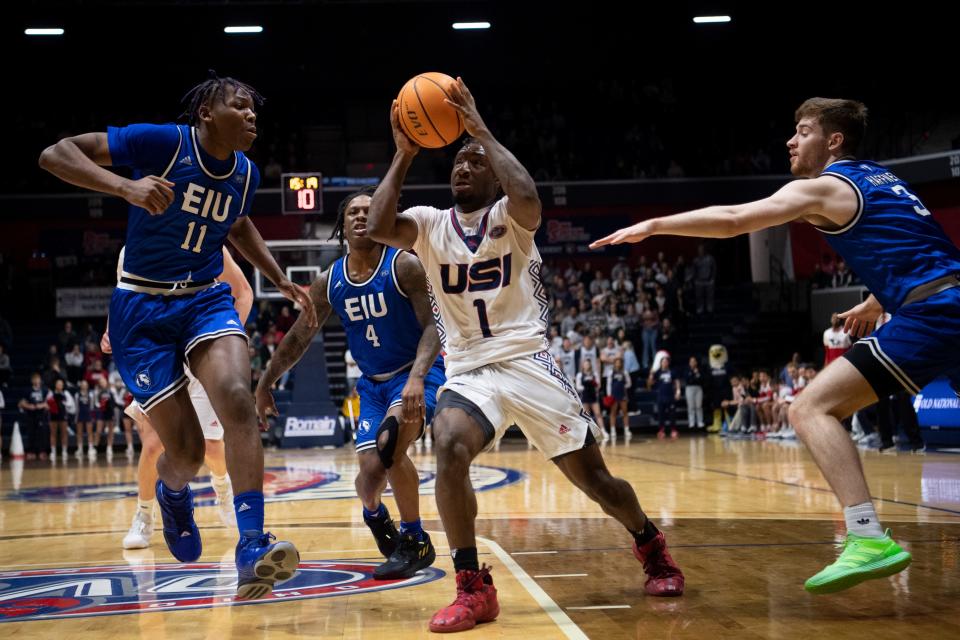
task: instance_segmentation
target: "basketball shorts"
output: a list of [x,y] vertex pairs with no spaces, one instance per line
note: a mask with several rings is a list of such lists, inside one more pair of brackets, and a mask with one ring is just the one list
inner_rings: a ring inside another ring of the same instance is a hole
[[451,377],[441,389],[441,398],[446,390],[455,392],[476,406],[492,427],[494,433],[487,448],[490,449],[512,424],[516,424],[532,444],[549,459],[579,450],[602,434],[595,422],[584,410],[576,390],[548,352],[542,352],[486,365]]
[[[357,426],[355,446],[358,453],[370,449],[376,448],[376,439],[381,425],[389,409],[402,404],[402,392],[409,376],[409,369],[396,375],[388,380],[379,382],[362,375],[356,387],[360,400],[360,414]],[[438,391],[446,379],[443,367],[436,363],[428,372],[424,379],[425,425],[432,420],[437,399]]]
[[[190,398],[202,429],[205,440],[213,440],[222,441],[224,432],[223,428],[215,412],[203,387],[186,366],[185,372],[189,380],[188,387]],[[135,400],[123,410],[127,416],[139,423],[140,414],[146,415],[140,403]]]

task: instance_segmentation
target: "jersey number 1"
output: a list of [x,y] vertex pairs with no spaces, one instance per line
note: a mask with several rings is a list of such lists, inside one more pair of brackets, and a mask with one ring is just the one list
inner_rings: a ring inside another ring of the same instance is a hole
[[485,302],[481,299],[474,299],[473,304],[477,310],[481,331],[484,338],[492,337],[493,335],[490,329],[489,322],[487,315]]
[[[189,222],[186,236],[181,248],[185,250],[190,250],[190,244],[196,224],[197,223],[194,221]],[[195,253],[200,253],[207,229],[207,225],[201,225],[196,243],[192,250]]]

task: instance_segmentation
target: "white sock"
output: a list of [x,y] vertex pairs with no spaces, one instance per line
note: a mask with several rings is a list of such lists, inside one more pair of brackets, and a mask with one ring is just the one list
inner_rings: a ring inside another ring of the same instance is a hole
[[848,531],[860,536],[869,537],[882,537],[885,533],[880,524],[872,502],[869,501],[864,503],[844,508],[844,515]]
[[144,515],[148,517],[152,517],[153,500],[143,500],[138,498],[138,508],[140,512]]
[[219,476],[211,471],[211,483],[216,493],[220,493],[226,488],[228,481],[228,475]]

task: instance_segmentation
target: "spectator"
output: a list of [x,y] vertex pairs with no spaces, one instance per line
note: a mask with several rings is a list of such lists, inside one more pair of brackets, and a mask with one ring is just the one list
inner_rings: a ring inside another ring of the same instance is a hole
[[568,333],[565,337],[569,338],[575,349],[579,349],[582,344],[585,331],[582,322],[577,322],[573,330]]
[[588,334],[583,336],[583,341],[581,346],[577,352],[577,360],[580,364],[582,371],[582,364],[584,360],[590,360],[593,371],[598,371],[600,363],[599,353],[592,336]]
[[588,332],[595,336],[602,335],[606,328],[607,316],[602,307],[602,297],[595,297],[592,301],[592,305],[591,309],[586,315],[585,321]]
[[774,385],[771,380],[769,373],[765,370],[759,370],[759,384],[756,396],[756,405],[761,432],[765,433],[772,429],[774,422],[774,413],[776,398],[776,390]]
[[576,353],[574,348],[570,339],[565,337],[558,348],[551,350],[551,353],[559,366],[569,380],[574,380],[577,374],[576,359]]
[[102,437],[106,437],[107,444],[106,451],[108,459],[112,457],[112,447],[115,428],[114,415],[115,408],[113,395],[107,377],[103,376],[97,379],[94,395],[96,406],[96,433],[95,438],[98,447]]
[[0,386],[7,386],[12,375],[12,369],[9,355],[5,353],[5,350],[2,344],[0,344]]
[[562,320],[560,324],[560,334],[565,337],[569,335],[570,331],[575,329],[578,319],[579,314],[576,306],[570,305],[566,316]]
[[[93,363],[99,361],[102,366],[103,362],[103,355],[99,347],[99,338],[95,341],[87,341],[84,351],[84,366],[87,372],[92,368]],[[91,387],[96,386],[92,382]]]
[[811,289],[824,289],[832,286],[832,279],[830,275],[824,272],[820,263],[819,262],[814,265],[814,272],[811,281]]
[[630,374],[632,378],[640,376],[641,366],[632,342],[625,339],[620,343],[623,349],[624,369]]
[[687,408],[687,415],[688,427],[691,429],[701,429],[705,427],[703,415],[703,376],[700,370],[699,363],[696,357],[691,356],[689,360],[688,366],[685,377],[685,392]]
[[61,369],[60,358],[56,356],[52,356],[50,361],[50,365],[43,375],[43,383],[49,389],[55,386],[56,381],[61,380],[66,382],[67,378],[63,371]]
[[660,326],[659,317],[656,310],[647,308],[643,313],[642,336],[642,344],[641,367],[646,370],[650,368],[653,358],[657,350],[657,345],[658,331]]
[[[88,344],[98,344],[101,336],[100,332],[97,331],[91,323],[87,323],[84,329],[79,341],[85,350]],[[85,363],[85,365],[89,363]]]
[[834,312],[831,316],[831,326],[824,331],[823,336],[823,345],[825,350],[824,363],[824,368],[842,355],[853,346],[849,335],[842,330],[843,323],[840,319],[838,313]]
[[86,434],[88,458],[93,459],[96,455],[93,431],[93,412],[94,402],[90,387],[86,380],[81,379],[76,397],[77,414],[76,421],[76,443],[77,447],[76,456],[79,460],[83,455],[83,435]]
[[293,325],[296,319],[292,314],[291,311],[290,305],[284,305],[281,309],[279,315],[276,320],[277,329],[284,334],[288,333],[290,329]]
[[48,414],[47,398],[50,391],[42,385],[42,377],[37,371],[31,375],[31,387],[23,398],[18,402],[18,407],[24,416],[25,455],[27,460],[34,460],[39,456],[41,460],[47,460],[48,428],[47,420]]
[[610,407],[610,426],[611,434],[616,434],[616,420],[618,411],[622,417],[623,429],[625,438],[629,439],[631,435],[629,427],[628,405],[629,391],[632,385],[631,376],[625,371],[623,359],[619,357],[614,360],[612,368],[606,377],[606,393],[612,400]]
[[657,336],[656,350],[665,350],[673,354],[676,347],[676,339],[675,330],[671,321],[669,318],[663,318]]
[[588,359],[581,360],[580,369],[575,378],[575,385],[581,399],[582,404],[586,412],[591,415],[603,432],[605,441],[610,437],[604,426],[604,421],[599,402],[600,381],[593,366],[593,360]]
[[896,447],[893,437],[897,429],[894,425],[901,425],[908,438],[910,450],[915,453],[924,453],[925,447],[918,421],[910,396],[905,390],[901,389],[889,396],[885,395],[880,398],[877,404],[877,427],[881,440],[879,448],[881,452],[896,452]]
[[611,277],[614,281],[627,280],[630,278],[631,274],[630,268],[624,256],[620,256],[611,270]]
[[608,312],[606,318],[606,333],[615,334],[617,331],[626,329],[624,321],[618,312],[617,302],[611,301],[608,307]]
[[700,244],[697,249],[698,255],[693,262],[694,281],[696,300],[696,313],[701,316],[704,312],[713,313],[714,307],[714,293],[716,273],[716,262],[713,256],[707,253],[704,245]]
[[112,424],[122,426],[126,443],[126,453],[128,457],[133,455],[134,451],[132,435],[132,421],[124,412],[125,408],[132,402],[132,394],[129,393],[122,379],[118,374],[115,379],[111,373],[111,393],[113,397],[114,416],[113,414]]
[[844,260],[837,260],[837,265],[832,277],[831,284],[834,288],[851,286],[853,283],[854,277],[852,272],[848,268]]
[[548,352],[561,347],[563,339],[560,334],[556,324],[550,325],[548,336]]
[[80,348],[80,343],[74,343],[70,351],[65,354],[64,359],[66,363],[66,374],[68,382],[72,387],[76,387],[83,376],[84,372],[84,356]]
[[622,271],[615,277],[615,278],[611,285],[611,290],[616,293],[620,293],[628,295],[628,296],[633,294],[635,288],[633,283],[628,278],[628,274]]
[[734,414],[729,424],[728,432],[753,433],[757,430],[758,421],[753,399],[750,395],[747,386],[747,380],[743,377],[731,376],[732,399],[722,401],[721,406],[727,409],[727,415]]
[[65,461],[68,459],[68,421],[72,415],[76,415],[76,405],[72,395],[67,389],[63,379],[57,379],[53,391],[48,397],[47,402],[50,415],[50,460],[57,460],[56,445],[59,436],[61,447],[61,459]]
[[601,270],[596,270],[594,278],[589,285],[588,290],[592,298],[593,297],[600,296],[606,293],[610,290],[611,283],[604,275]]
[[108,381],[108,373],[103,368],[102,360],[95,359],[87,370],[84,378],[93,389],[99,389],[100,384],[100,380]]
[[[790,362],[785,365],[780,374],[780,381],[781,385],[786,385],[792,389],[794,385],[794,380],[796,372],[801,362],[801,358],[799,352],[794,352]],[[791,364],[793,367],[793,372],[791,372]]]
[[65,321],[63,330],[59,333],[58,338],[59,347],[60,347],[59,353],[64,354],[71,350],[73,345],[79,343],[79,337],[73,329],[72,321]]
[[666,438],[666,427],[670,426],[670,439],[675,439],[679,436],[674,424],[673,409],[674,403],[680,399],[680,385],[679,380],[675,379],[670,368],[670,357],[662,357],[660,364],[660,368],[656,371],[651,370],[647,383],[648,388],[656,392],[657,400],[657,415],[659,426],[657,437],[661,439]]
[[616,344],[614,336],[608,336],[604,347],[600,352],[600,360],[602,364],[602,377],[607,378],[613,370],[615,360],[622,359],[623,353],[622,348]]

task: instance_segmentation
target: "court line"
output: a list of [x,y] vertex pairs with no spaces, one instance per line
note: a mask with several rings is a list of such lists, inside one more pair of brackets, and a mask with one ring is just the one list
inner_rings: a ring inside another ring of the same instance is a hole
[[574,640],[589,640],[589,638],[551,598],[500,545],[489,539],[477,535],[476,540],[484,543],[500,560],[547,614],[557,625],[567,638]]
[[532,577],[536,579],[547,578],[555,578],[578,577],[585,577],[589,575],[585,573],[572,573],[570,574],[549,574],[535,575]]
[[632,607],[629,605],[599,605],[595,606],[587,606],[571,607],[567,607],[568,610],[592,610],[615,609],[629,609]]
[[554,554],[558,552],[554,550],[541,550],[539,551],[522,551],[512,552],[511,555],[537,555]]
[[[793,482],[743,474],[687,464],[676,463],[619,453],[611,452],[612,457],[621,457],[673,467],[704,471],[738,478],[762,481],[826,493],[833,493],[832,489],[801,484]],[[894,499],[871,496],[871,500],[921,508],[953,514],[960,515],[960,510],[932,506],[920,503],[916,503]]]

